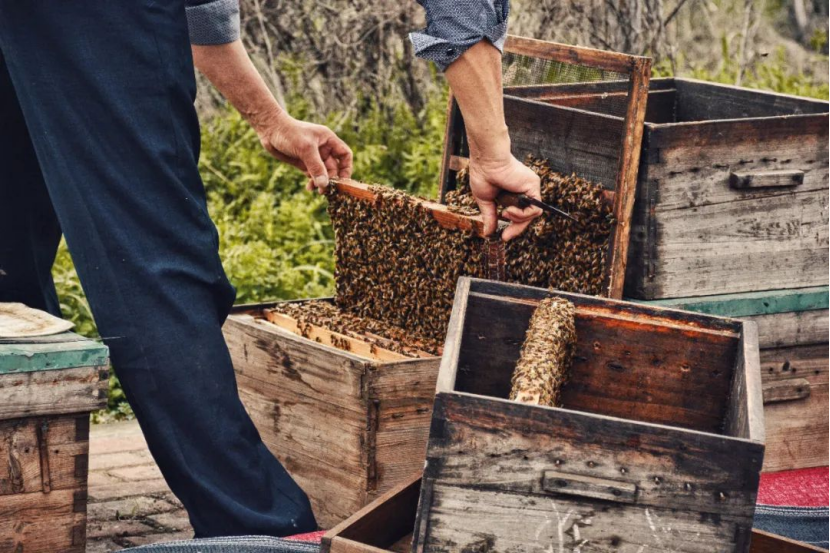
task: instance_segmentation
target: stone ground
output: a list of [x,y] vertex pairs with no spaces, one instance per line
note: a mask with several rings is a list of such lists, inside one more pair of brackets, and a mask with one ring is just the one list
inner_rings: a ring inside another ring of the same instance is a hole
[[90,441],[87,541],[87,553],[102,553],[121,550],[126,547],[158,542],[192,538],[193,534],[185,511],[170,491],[150,454],[137,422],[130,421],[108,424],[92,425]]

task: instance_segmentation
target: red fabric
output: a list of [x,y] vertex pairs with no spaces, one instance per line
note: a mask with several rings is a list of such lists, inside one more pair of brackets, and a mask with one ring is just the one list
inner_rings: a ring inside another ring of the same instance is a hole
[[313,532],[295,535],[286,537],[285,539],[295,541],[305,542],[320,543],[322,537],[325,533],[325,531],[316,531],[318,532]]
[[788,506],[811,507],[828,506],[828,467],[813,468],[773,473],[762,473],[757,502],[763,504],[781,506]]

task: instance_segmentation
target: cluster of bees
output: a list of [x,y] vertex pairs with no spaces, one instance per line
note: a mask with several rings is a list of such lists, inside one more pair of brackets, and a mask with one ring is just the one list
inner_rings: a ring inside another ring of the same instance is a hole
[[[300,335],[310,338],[312,326],[321,327],[345,336],[353,337],[385,349],[413,357],[419,357],[425,354],[434,355],[442,355],[443,338],[439,340],[418,334],[373,318],[363,317],[342,309],[329,300],[309,300],[301,302],[282,302],[275,305],[273,311],[289,316],[296,321]],[[340,349],[348,351],[352,348],[348,339],[331,336],[331,344]]]
[[[545,214],[535,220],[523,234],[507,243],[505,249],[506,281],[591,295],[602,295],[606,269],[608,244],[613,224],[613,212],[601,186],[574,175],[564,175],[552,170],[548,162],[529,156],[524,162],[540,176],[542,200],[573,215],[579,223]],[[465,215],[479,214],[479,210],[470,191],[468,173],[464,170],[457,174],[457,190],[446,192],[445,201],[452,210]]]
[[329,196],[329,212],[336,238],[336,302],[339,307],[357,315],[377,319],[427,338],[443,341],[452,307],[457,279],[462,276],[484,277],[483,239],[471,233],[442,227],[418,198],[388,187],[372,186],[375,201],[355,198],[347,194],[332,192]]
[[577,339],[575,325],[576,306],[564,298],[552,297],[542,300],[532,315],[520,356],[512,377],[510,399],[525,403],[555,407],[561,407],[561,390],[568,378],[571,364],[575,352]]

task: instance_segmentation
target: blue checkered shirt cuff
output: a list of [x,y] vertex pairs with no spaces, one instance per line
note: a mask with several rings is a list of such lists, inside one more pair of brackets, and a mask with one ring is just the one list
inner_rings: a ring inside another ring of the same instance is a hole
[[225,44],[236,41],[240,36],[239,0],[186,0],[186,12],[189,34],[191,43],[197,45],[212,45]]
[[509,11],[509,0],[417,0],[426,10],[427,28],[409,34],[417,56],[432,61],[443,71],[468,49],[482,40],[487,39],[501,51],[506,37]]

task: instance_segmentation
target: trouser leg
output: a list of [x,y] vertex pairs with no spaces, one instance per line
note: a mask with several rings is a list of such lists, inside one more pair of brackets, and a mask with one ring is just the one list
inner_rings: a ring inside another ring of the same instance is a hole
[[21,302],[33,308],[44,310],[59,316],[60,310],[51,272],[61,233],[25,123],[3,56],[0,53],[0,302]]
[[195,85],[183,1],[0,0],[0,45],[29,130],[49,194],[101,334],[153,454],[171,488],[187,508],[197,536],[248,534],[284,535],[315,528],[307,498],[266,448],[239,400],[232,364],[220,329],[235,296],[219,261],[217,234],[207,212],[204,189],[197,170],[199,131],[194,106]]

